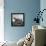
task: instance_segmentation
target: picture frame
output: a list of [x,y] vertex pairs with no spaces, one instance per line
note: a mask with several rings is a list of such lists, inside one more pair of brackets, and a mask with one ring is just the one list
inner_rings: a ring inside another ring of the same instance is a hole
[[24,13],[11,13],[11,26],[24,26],[25,24],[25,17]]

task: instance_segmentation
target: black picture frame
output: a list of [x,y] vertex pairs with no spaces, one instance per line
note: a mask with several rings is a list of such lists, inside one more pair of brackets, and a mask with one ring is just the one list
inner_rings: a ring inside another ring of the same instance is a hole
[[25,17],[24,13],[11,13],[11,26],[24,26],[25,24]]

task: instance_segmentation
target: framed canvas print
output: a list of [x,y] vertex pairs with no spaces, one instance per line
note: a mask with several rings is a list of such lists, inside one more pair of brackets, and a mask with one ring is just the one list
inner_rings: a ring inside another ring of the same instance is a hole
[[24,13],[11,13],[11,26],[24,26],[25,20]]

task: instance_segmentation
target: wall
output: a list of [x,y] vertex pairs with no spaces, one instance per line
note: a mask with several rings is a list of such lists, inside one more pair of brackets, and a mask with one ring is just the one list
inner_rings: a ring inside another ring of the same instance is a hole
[[[43,16],[43,23],[41,20],[40,25],[41,25],[46,27],[46,10],[43,12],[42,18]],[[41,11],[44,9],[46,9],[46,4],[46,0],[41,0],[40,3],[40,7]]]
[[[5,40],[10,41],[17,41],[21,38],[25,36],[30,30],[31,32],[32,26],[32,24],[34,24],[33,20],[35,16],[36,17],[38,15],[34,14],[40,10],[40,0],[4,0],[4,32]],[[25,26],[21,27],[12,27],[11,24],[11,15],[12,11],[14,13],[25,13]]]

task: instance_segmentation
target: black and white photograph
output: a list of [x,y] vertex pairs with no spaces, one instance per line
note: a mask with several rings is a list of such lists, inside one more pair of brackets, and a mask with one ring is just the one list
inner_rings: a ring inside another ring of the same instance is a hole
[[24,13],[11,13],[11,26],[24,26]]

